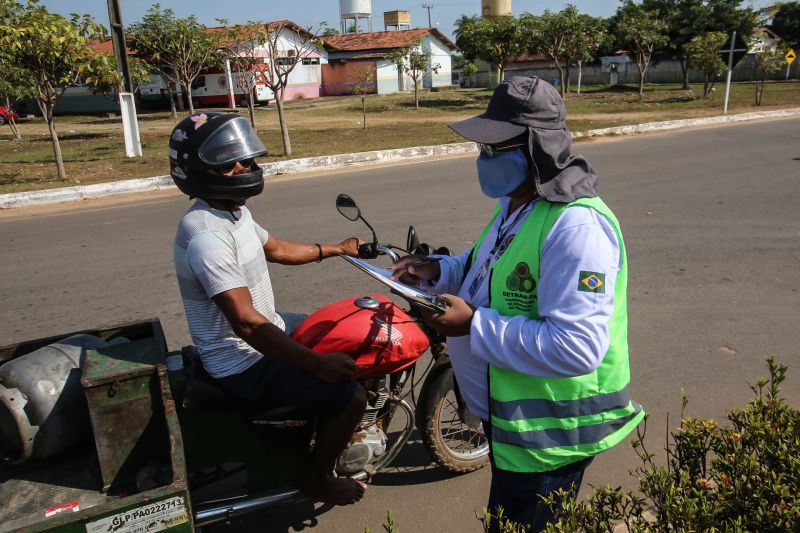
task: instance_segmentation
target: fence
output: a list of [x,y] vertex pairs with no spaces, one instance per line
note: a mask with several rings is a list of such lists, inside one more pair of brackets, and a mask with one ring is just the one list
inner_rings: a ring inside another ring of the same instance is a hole
[[[644,83],[665,84],[683,83],[683,73],[680,62],[676,60],[666,60],[649,64]],[[612,75],[608,68],[594,63],[593,65],[583,65],[580,82],[584,85],[611,85]],[[505,71],[505,77],[520,76],[535,76],[555,83],[560,81],[558,68],[553,67],[517,69],[510,68]],[[757,71],[755,57],[749,54],[733,69],[732,80],[738,82],[753,81],[760,78]],[[620,63],[616,74],[618,84],[639,84],[639,73],[636,62]],[[489,85],[491,73],[479,72],[470,79],[470,85],[476,87],[484,87]],[[777,72],[772,73],[768,76],[768,80],[786,80],[787,71],[785,66]],[[703,83],[704,73],[690,69],[689,80],[693,83]],[[800,79],[800,61],[795,61],[789,72],[789,79]],[[569,72],[570,85],[574,87],[578,82],[578,69],[574,65]],[[725,73],[718,77],[718,81],[725,81]]]

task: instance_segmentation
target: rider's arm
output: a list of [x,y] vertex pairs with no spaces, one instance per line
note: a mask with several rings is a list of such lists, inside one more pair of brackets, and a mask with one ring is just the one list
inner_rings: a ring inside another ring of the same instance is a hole
[[187,249],[187,267],[192,271],[207,295],[220,309],[229,323],[234,333],[254,348],[266,356],[282,360],[304,369],[326,381],[334,381],[352,377],[356,369],[351,358],[342,354],[334,354],[323,357],[294,341],[254,308],[243,270],[238,261],[236,245],[231,234],[227,232],[210,231],[193,238]]
[[347,239],[338,244],[311,244],[279,239],[271,234],[264,244],[264,252],[268,261],[288,265],[300,265],[339,255],[358,256],[358,239],[354,238]]
[[267,356],[282,360],[300,367],[313,374],[318,372],[320,359],[316,353],[291,339],[282,329],[272,323],[254,308],[250,292],[247,287],[238,287],[216,294],[212,298],[225,316],[234,332],[238,336],[259,352]]
[[[567,377],[590,373],[599,366],[609,346],[609,320],[613,310],[615,285],[620,266],[620,248],[615,232],[609,223],[594,210],[574,206],[565,211],[548,236],[542,250],[538,291],[538,307],[541,320],[531,320],[523,316],[505,316],[490,308],[477,308],[471,324],[470,341],[472,353],[496,366],[530,375],[550,377]],[[603,292],[587,292],[578,290],[582,271],[606,274]]]

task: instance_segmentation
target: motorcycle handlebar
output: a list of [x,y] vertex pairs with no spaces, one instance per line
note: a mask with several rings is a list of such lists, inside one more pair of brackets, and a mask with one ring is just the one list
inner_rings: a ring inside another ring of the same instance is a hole
[[374,242],[372,243],[366,243],[359,246],[358,250],[360,258],[369,259],[375,259],[379,255],[388,255],[392,261],[395,262],[399,260],[399,255],[392,249],[391,245],[382,245]]
[[366,243],[359,246],[358,251],[360,257],[366,259],[372,259],[376,258],[378,254],[377,247],[376,243]]

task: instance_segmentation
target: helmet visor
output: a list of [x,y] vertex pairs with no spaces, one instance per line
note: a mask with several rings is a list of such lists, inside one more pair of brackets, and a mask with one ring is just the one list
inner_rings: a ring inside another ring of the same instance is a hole
[[214,166],[226,164],[241,160],[265,155],[267,151],[255,132],[248,122],[244,117],[237,117],[229,121],[215,131],[203,142],[198,151],[199,158],[205,163]]

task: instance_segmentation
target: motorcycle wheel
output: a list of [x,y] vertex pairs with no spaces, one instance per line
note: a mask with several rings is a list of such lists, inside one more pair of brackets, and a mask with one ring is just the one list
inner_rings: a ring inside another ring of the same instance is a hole
[[455,391],[453,369],[448,366],[423,387],[417,406],[417,420],[423,444],[430,455],[438,464],[450,472],[465,473],[480,469],[489,463],[489,446],[480,421],[475,416],[472,423],[465,420]]

